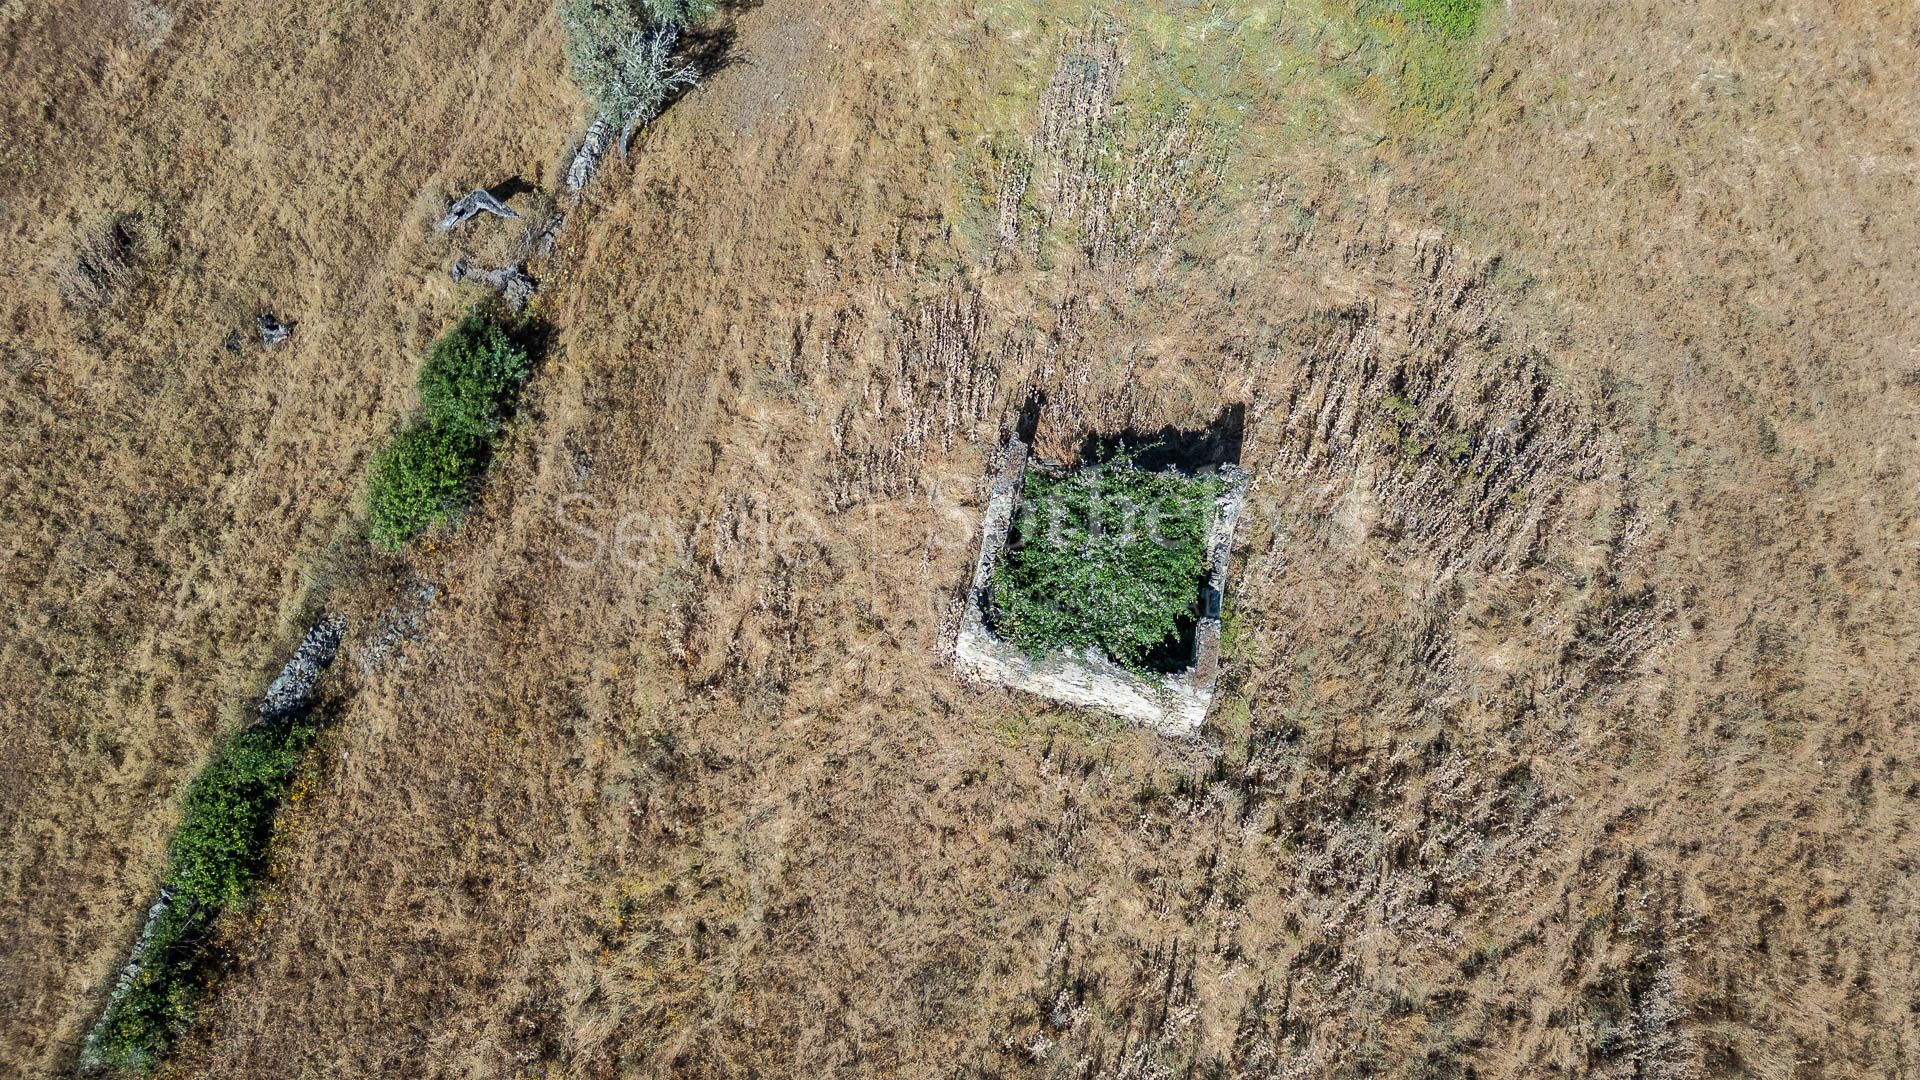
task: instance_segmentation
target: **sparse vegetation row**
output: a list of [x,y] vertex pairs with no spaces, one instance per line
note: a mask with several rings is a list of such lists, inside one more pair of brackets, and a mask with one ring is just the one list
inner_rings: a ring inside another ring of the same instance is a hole
[[262,868],[276,811],[316,734],[313,725],[296,722],[256,724],[235,734],[187,788],[183,819],[169,846],[162,896],[126,990],[115,998],[86,1047],[87,1064],[133,1072],[150,1071],[190,1018],[200,987],[205,945],[222,917],[247,898]]

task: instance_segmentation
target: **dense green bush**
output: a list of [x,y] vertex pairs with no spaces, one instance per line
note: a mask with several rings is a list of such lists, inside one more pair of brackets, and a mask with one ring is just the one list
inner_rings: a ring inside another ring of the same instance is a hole
[[710,18],[718,6],[714,0],[561,0],[558,9],[564,32],[563,47],[570,73],[595,109],[618,128],[628,130],[657,113],[671,91],[690,77],[691,69],[670,69],[670,53],[680,30]]
[[192,783],[186,795],[184,820],[170,842],[168,884],[178,904],[213,910],[228,908],[243,899],[257,874],[259,857],[265,848],[274,810],[310,744],[314,730],[307,725],[257,725],[237,733]]
[[220,915],[246,899],[262,867],[275,814],[316,732],[304,724],[257,725],[237,733],[189,786],[183,819],[170,844],[164,885],[172,901],[150,929],[140,969],[125,994],[113,1003],[84,1052],[89,1064],[144,1072],[153,1066],[171,1039],[188,1023],[199,988],[198,970],[205,942]]
[[417,421],[396,434],[374,457],[368,489],[369,536],[378,546],[395,551],[431,527],[456,522],[469,501],[471,480],[482,464],[484,442],[462,432]]
[[1031,467],[1025,477],[1009,547],[993,569],[988,617],[995,632],[1033,656],[1064,649],[1096,647],[1121,666],[1145,675],[1160,666],[1192,625],[1207,571],[1207,533],[1216,498],[1227,489],[1223,480],[1140,470],[1123,458],[1066,473]]
[[366,498],[370,539],[379,546],[394,551],[434,526],[456,522],[470,501],[474,478],[485,466],[493,439],[499,434],[517,392],[532,367],[529,353],[489,311],[476,309],[430,346],[417,382],[422,402],[421,414],[395,434],[373,459]]
[[504,412],[520,382],[530,373],[528,352],[510,338],[504,327],[477,309],[431,345],[417,381],[426,424],[479,439],[491,438],[499,431]]

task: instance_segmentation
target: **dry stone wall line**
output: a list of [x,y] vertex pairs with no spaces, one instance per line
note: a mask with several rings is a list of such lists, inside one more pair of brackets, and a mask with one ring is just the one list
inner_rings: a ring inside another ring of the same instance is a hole
[[[255,727],[283,727],[297,722],[309,709],[324,673],[341,650],[347,623],[339,616],[323,616],[309,629],[257,705]],[[177,903],[174,891],[164,885],[151,905],[102,1011],[83,1043],[76,1063],[82,1073],[104,1070],[103,1040],[113,1015],[147,969],[157,930]],[[409,606],[391,613],[380,633],[358,658],[364,671],[378,666],[397,642],[413,636],[437,592],[429,583],[416,590]],[[597,171],[614,136],[613,123],[602,113],[592,121],[571,158],[563,183],[576,202]],[[454,281],[477,280],[501,295],[516,312],[524,309],[538,287],[520,263],[492,270],[471,267],[457,260],[451,270]],[[447,233],[482,213],[509,219],[521,216],[486,188],[476,189],[452,203],[435,227]],[[265,312],[256,321],[264,346],[270,348],[289,338],[294,325]],[[553,212],[535,242],[539,257],[546,258],[566,218],[565,212]],[[699,71],[686,64],[665,76],[668,91],[697,86]],[[622,154],[635,129],[653,117],[636,115],[619,135]],[[671,37],[662,47],[671,50]]]
[[280,673],[269,686],[257,711],[261,723],[284,724],[297,719],[307,711],[322,675],[338,653],[345,631],[345,620],[337,616],[326,616],[312,626]]
[[522,265],[517,264],[492,270],[487,270],[471,266],[463,260],[456,260],[449,274],[455,282],[475,281],[484,285],[500,296],[515,313],[523,312],[537,290],[537,283],[526,272]]

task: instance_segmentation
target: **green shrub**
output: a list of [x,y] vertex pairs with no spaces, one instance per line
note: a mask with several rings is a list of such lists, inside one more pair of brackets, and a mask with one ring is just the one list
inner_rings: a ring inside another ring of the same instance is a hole
[[1030,467],[1024,481],[1012,537],[993,571],[988,617],[996,633],[1031,655],[1092,646],[1135,673],[1150,674],[1182,643],[1193,622],[1207,571],[1207,533],[1216,498],[1227,488],[1222,480],[1139,470],[1123,458],[1065,473]]
[[493,439],[498,436],[520,385],[532,369],[530,355],[491,311],[476,308],[430,346],[417,383],[422,402],[422,413],[392,437],[372,461],[366,498],[370,539],[380,547],[395,551],[433,526],[456,522],[470,502],[474,476],[485,466]]
[[205,931],[178,909],[171,909],[162,916],[150,939],[143,966],[124,995],[113,1004],[85,1051],[85,1064],[138,1072],[149,1072],[163,1055],[171,1039],[189,1023],[196,994],[193,971],[196,951],[190,942]]
[[374,457],[368,491],[369,536],[378,546],[394,551],[435,525],[456,522],[470,500],[470,480],[482,462],[484,444],[470,435],[417,421],[396,434]]
[[174,891],[176,903],[216,910],[237,904],[251,887],[271,827],[273,811],[305,753],[313,730],[300,724],[282,728],[259,726],[240,731],[190,785],[186,798],[184,819],[170,844],[168,886]]
[[530,362],[526,350],[514,342],[501,325],[477,309],[431,345],[417,381],[426,424],[479,439],[492,438],[500,428],[505,409],[521,381],[530,373]]
[[86,1061],[104,1066],[142,1072],[152,1069],[172,1038],[189,1022],[198,992],[202,947],[220,916],[247,899],[262,867],[275,814],[316,732],[310,725],[255,725],[236,734],[190,785],[186,794],[184,818],[169,846],[167,870],[163,885],[173,898],[147,935],[141,967],[126,992],[113,1003],[84,1051]]

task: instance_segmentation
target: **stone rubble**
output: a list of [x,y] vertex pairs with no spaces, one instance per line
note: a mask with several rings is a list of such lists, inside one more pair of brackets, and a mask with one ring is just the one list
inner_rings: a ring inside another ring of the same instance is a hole
[[517,264],[492,270],[486,270],[470,266],[463,260],[456,260],[450,271],[452,279],[457,282],[472,281],[480,282],[501,296],[515,313],[523,311],[537,290],[537,284],[525,271],[523,265]]
[[318,621],[307,633],[289,661],[268,688],[257,710],[261,723],[284,723],[298,718],[306,709],[325,669],[337,654],[345,631],[345,620],[336,616],[329,616]]
[[575,193],[582,191],[595,174],[611,140],[612,125],[606,116],[597,116],[588,128],[568,167],[565,177],[565,183],[568,190]]

